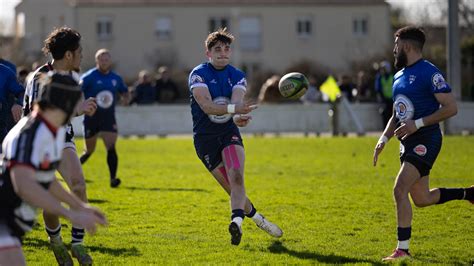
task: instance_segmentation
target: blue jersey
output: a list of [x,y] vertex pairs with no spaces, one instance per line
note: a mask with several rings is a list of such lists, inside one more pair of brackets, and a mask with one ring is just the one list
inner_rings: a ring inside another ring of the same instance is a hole
[[97,112],[109,112],[113,113],[115,105],[117,93],[123,93],[128,91],[127,87],[124,83],[121,77],[114,72],[110,71],[106,74],[101,73],[97,68],[93,68],[88,71],[82,75],[81,80],[81,84],[84,95],[86,99],[90,97],[95,97],[97,101],[98,105]]
[[16,73],[6,65],[0,64],[0,103],[6,104],[7,96],[10,93],[14,94],[14,95],[19,97],[24,92],[24,88],[19,84],[17,80]]
[[[397,72],[394,77],[393,92],[393,97],[397,119],[401,122],[408,120],[415,120],[432,114],[438,110],[440,105],[435,96],[436,93],[450,93],[451,89],[440,72],[438,68],[428,61],[420,59],[419,61]],[[419,131],[425,131],[439,128],[439,124],[435,124],[420,129]]]
[[0,64],[4,65],[11,69],[15,74],[16,76],[17,70],[16,65],[6,60],[2,59],[0,59]]
[[193,88],[200,87],[207,87],[214,103],[225,105],[229,103],[234,89],[241,89],[246,90],[246,78],[244,73],[238,69],[230,65],[228,65],[222,70],[215,69],[210,63],[203,63],[194,68],[189,75],[189,82],[191,107],[191,111],[193,120],[193,132],[194,136],[206,136],[211,137],[228,133],[230,131],[237,129],[237,127],[233,121],[232,115],[228,114],[218,116],[216,115],[209,115],[204,112],[194,98],[192,92]]

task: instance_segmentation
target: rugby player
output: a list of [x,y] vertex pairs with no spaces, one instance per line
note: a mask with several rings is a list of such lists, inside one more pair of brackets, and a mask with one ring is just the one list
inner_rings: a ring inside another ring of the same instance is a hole
[[[12,116],[15,124],[21,117],[21,105],[15,103],[11,108],[8,99],[10,94],[14,95],[17,99],[21,99],[24,92],[24,88],[17,82],[16,72],[13,72],[10,66],[0,63],[0,144],[8,132],[11,128],[8,122]],[[0,153],[2,150],[0,147]]]
[[[105,216],[98,210],[91,207],[79,199],[73,194],[65,190],[55,177],[55,171],[60,164],[66,133],[65,126],[73,114],[82,94],[77,82],[70,76],[51,72],[39,78],[38,94],[33,103],[33,111],[26,117],[22,118],[8,134],[3,143],[3,153],[0,170],[0,265],[25,265],[25,261],[21,247],[21,237],[34,226],[36,214],[36,207],[41,208],[49,213],[67,218],[75,224],[87,229],[91,233],[95,232],[97,224],[106,224]],[[68,204],[70,209],[63,208],[61,202]]]
[[474,187],[466,188],[429,188],[429,177],[430,171],[441,149],[442,139],[439,123],[457,114],[457,106],[450,87],[437,67],[422,57],[422,49],[425,42],[425,35],[422,29],[412,26],[408,26],[398,30],[395,34],[395,43],[394,47],[395,67],[399,70],[394,77],[393,92],[394,107],[393,114],[375,147],[373,159],[374,166],[389,139],[395,135],[400,141],[400,157],[401,167],[395,182],[393,192],[396,204],[397,218],[398,245],[392,254],[384,258],[383,261],[389,261],[410,257],[409,246],[409,241],[411,237],[412,209],[408,195],[410,195],[416,207],[424,207],[447,202],[453,200],[468,200],[474,203]]
[[[79,71],[80,65],[82,58],[82,48],[80,44],[81,36],[77,31],[67,27],[63,27],[55,29],[51,32],[44,42],[43,50],[45,54],[50,54],[53,60],[41,66],[32,74],[27,82],[23,108],[23,112],[26,117],[32,110],[33,104],[38,96],[39,80],[42,74],[54,70],[58,72],[66,73],[77,79],[78,74],[74,71]],[[62,154],[63,158],[58,168],[59,172],[73,193],[86,204],[87,198],[85,180],[81,165],[77,155],[74,140],[74,132],[71,123],[67,123],[66,128],[66,136],[65,143]],[[45,225],[45,229],[48,234],[52,250],[59,264],[64,265],[72,265],[72,260],[61,238],[61,226],[58,215],[49,214],[46,210],[43,214]],[[80,225],[73,224],[71,230],[72,238],[72,242],[71,250],[73,257],[76,257],[81,265],[85,265],[92,264],[92,259],[84,247],[83,242],[85,231]],[[96,109],[95,99],[89,98],[79,104],[77,110],[73,115],[82,115],[80,114],[92,115]]]
[[124,83],[121,77],[111,70],[112,62],[110,51],[106,49],[100,49],[95,53],[96,66],[84,73],[81,79],[82,89],[86,97],[96,97],[98,104],[98,108],[95,114],[89,117],[85,116],[83,121],[84,127],[85,145],[85,149],[79,160],[83,165],[95,150],[97,139],[99,133],[106,147],[107,153],[107,162],[110,174],[110,186],[113,188],[120,186],[121,180],[117,178],[118,158],[115,147],[118,135],[117,125],[115,115],[116,94],[119,93],[123,104],[128,104],[129,100],[128,88]]
[[209,34],[205,41],[206,55],[209,61],[199,65],[193,69],[189,76],[189,82],[194,142],[197,155],[208,170],[222,187],[230,196],[231,207],[232,211],[230,224],[228,229],[231,235],[231,244],[239,245],[242,234],[242,223],[245,216],[252,218],[256,225],[274,237],[281,237],[283,233],[280,228],[263,217],[255,208],[246,195],[244,181],[244,174],[245,154],[242,139],[238,127],[243,127],[248,125],[251,119],[249,113],[257,107],[243,101],[246,90],[246,78],[243,72],[229,64],[231,53],[231,44],[234,38],[225,28]]

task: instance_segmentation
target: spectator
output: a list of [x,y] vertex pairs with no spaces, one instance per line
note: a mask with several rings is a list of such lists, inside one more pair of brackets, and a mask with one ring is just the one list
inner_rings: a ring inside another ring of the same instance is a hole
[[278,84],[281,77],[277,75],[273,75],[265,81],[266,82],[262,85],[258,98],[258,102],[261,103],[278,103],[284,100],[279,91]]
[[357,95],[357,90],[352,82],[352,78],[348,75],[345,74],[341,75],[340,75],[338,83],[338,85],[340,89],[342,94],[352,103]]
[[380,107],[379,112],[381,114],[384,126],[385,126],[392,115],[393,102],[392,97],[392,90],[393,80],[394,76],[391,71],[391,66],[388,61],[384,61],[380,63],[379,71],[375,78],[375,90],[378,96],[378,101],[382,103],[381,109]]
[[175,101],[179,98],[179,92],[176,84],[171,78],[169,69],[165,66],[161,66],[158,70],[158,78],[155,84],[157,101],[161,103],[171,103]]
[[317,81],[315,77],[314,76],[310,76],[309,79],[309,86],[307,92],[302,96],[300,100],[305,104],[311,104],[316,103],[322,101],[322,95],[319,89],[316,84],[317,84]]
[[143,70],[139,72],[139,78],[137,83],[133,91],[133,97],[130,103],[131,104],[135,103],[139,105],[146,104],[152,104],[155,102],[156,96],[156,91],[152,84],[150,77],[149,72],[145,70]]
[[371,97],[371,92],[369,83],[369,79],[367,73],[362,70],[358,72],[357,77],[357,81],[356,85],[357,91],[357,100],[363,102],[370,101]]

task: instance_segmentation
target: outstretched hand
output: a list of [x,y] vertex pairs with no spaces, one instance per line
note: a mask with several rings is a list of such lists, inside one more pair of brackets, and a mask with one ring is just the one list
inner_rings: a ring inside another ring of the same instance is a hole
[[235,111],[236,114],[247,114],[254,110],[258,108],[258,105],[252,102],[244,102],[246,103],[236,104]]
[[107,225],[107,221],[105,215],[98,209],[88,205],[84,205],[84,206],[77,210],[72,210],[71,218],[71,222],[79,225],[83,227],[91,234],[95,233],[97,229],[97,225],[103,225],[103,226]]
[[234,115],[233,119],[235,124],[239,127],[244,127],[248,125],[252,119],[252,116],[248,115],[244,115],[238,114],[236,115]]
[[86,115],[90,116],[94,115],[95,111],[96,111],[97,107],[96,99],[92,97],[87,98],[89,99],[84,100],[81,104],[81,111]]
[[379,154],[382,152],[385,145],[385,142],[381,141],[378,141],[375,147],[373,157],[373,166],[376,166],[378,159]]

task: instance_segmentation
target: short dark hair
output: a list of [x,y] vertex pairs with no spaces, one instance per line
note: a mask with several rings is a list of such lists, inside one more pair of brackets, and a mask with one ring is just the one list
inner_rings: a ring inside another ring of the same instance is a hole
[[219,42],[221,42],[225,44],[230,44],[234,41],[234,36],[228,32],[227,33],[227,28],[221,28],[216,31],[209,34],[206,39],[205,41],[205,45],[208,50],[210,50]]
[[62,59],[67,51],[71,51],[72,52],[78,49],[80,45],[81,35],[75,30],[68,27],[60,27],[62,28],[57,28],[53,30],[45,40],[43,50],[44,54],[51,53],[53,59],[58,60]]
[[413,45],[421,51],[423,48],[426,39],[425,38],[425,34],[422,28],[421,27],[411,26],[407,26],[397,30],[394,36],[399,38],[399,39],[412,42]]

